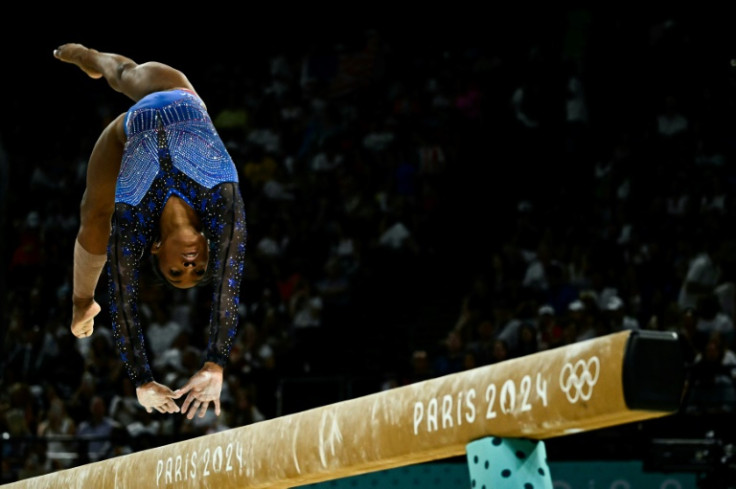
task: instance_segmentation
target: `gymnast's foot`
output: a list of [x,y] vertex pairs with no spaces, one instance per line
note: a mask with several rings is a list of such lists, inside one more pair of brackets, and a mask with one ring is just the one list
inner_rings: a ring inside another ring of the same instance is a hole
[[93,333],[94,327],[94,317],[101,311],[101,307],[93,298],[85,299],[81,299],[73,297],[72,301],[73,305],[71,330],[75,337],[80,338],[88,337]]
[[80,44],[73,43],[69,43],[60,46],[54,50],[54,57],[64,62],[75,64],[81,69],[90,77],[94,79],[98,79],[102,77],[102,73],[90,67],[90,54],[98,54],[96,50],[90,49]]

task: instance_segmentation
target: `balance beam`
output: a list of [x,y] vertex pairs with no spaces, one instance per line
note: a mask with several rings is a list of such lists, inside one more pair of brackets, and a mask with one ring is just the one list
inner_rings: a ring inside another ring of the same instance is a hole
[[651,331],[624,331],[513,359],[269,420],[3,485],[6,489],[83,488],[109,489],[188,488],[287,488],[392,468],[463,455],[469,442],[488,436],[539,440],[664,416],[678,411],[684,387],[684,366],[677,334]]

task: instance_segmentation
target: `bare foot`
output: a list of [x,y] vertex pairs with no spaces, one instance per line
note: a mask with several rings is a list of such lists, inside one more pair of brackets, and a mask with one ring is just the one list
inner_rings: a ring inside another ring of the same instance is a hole
[[73,305],[71,331],[78,338],[83,338],[88,337],[92,334],[94,327],[94,317],[101,311],[101,307],[93,298],[87,299],[79,299],[73,298]]
[[88,48],[80,44],[73,43],[70,43],[59,46],[53,53],[55,58],[65,62],[74,64],[84,71],[88,76],[94,79],[98,79],[102,77],[102,74],[89,66],[88,53],[97,53],[97,51]]

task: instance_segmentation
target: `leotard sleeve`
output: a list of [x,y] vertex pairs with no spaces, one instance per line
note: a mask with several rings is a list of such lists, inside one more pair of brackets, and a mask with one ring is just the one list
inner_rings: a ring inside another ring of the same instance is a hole
[[146,350],[143,331],[141,326],[138,307],[140,274],[141,263],[151,237],[139,230],[148,228],[141,221],[142,217],[135,214],[129,206],[118,204],[108,247],[108,266],[110,305],[110,313],[114,338],[122,362],[133,384],[137,387],[154,380]]
[[244,203],[237,183],[222,183],[213,188],[209,198],[203,202],[204,227],[210,240],[210,246],[212,273],[212,298],[208,339],[204,360],[216,363],[224,367],[227,363],[237,331],[238,323],[238,308],[245,255],[247,233],[246,229]]

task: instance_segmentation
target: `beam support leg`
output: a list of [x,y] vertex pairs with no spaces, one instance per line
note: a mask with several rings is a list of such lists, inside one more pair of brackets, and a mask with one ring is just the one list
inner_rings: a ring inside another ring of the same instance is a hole
[[505,488],[534,489],[549,489],[553,488],[544,442],[535,440],[516,438],[486,437],[471,442],[466,445],[466,452],[471,484],[471,489],[501,489]]

